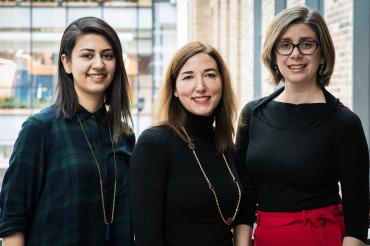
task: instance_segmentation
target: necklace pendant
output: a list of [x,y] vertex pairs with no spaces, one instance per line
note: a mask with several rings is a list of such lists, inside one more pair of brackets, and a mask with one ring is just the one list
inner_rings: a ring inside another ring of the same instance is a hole
[[226,221],[226,225],[229,226],[233,223],[234,220],[232,218],[228,218]]
[[106,223],[108,224],[104,224],[104,235],[105,241],[111,241],[112,236],[111,233],[111,223]]

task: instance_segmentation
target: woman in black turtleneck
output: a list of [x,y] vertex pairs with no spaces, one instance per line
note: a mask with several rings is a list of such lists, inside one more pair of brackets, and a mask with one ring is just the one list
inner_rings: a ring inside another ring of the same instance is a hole
[[[282,11],[275,17],[266,32],[262,55],[263,61],[275,85],[284,82],[284,86],[278,89],[269,96],[249,102],[242,111],[235,146],[235,161],[245,188],[246,197],[244,209],[248,223],[244,230],[249,238],[252,231],[252,227],[256,221],[254,233],[254,246],[365,246],[368,231],[369,187],[369,153],[360,118],[324,88],[329,84],[334,69],[335,57],[334,47],[328,27],[320,13],[301,6],[296,6]],[[245,245],[250,242],[246,240]]]
[[[170,63],[159,98],[157,115],[159,120],[157,125],[144,131],[139,138],[131,159],[130,174],[130,193],[132,201],[133,222],[136,246],[162,246],[166,245],[179,246],[183,245],[202,246],[206,245],[219,246],[232,246],[232,229],[236,224],[243,223],[238,211],[242,197],[242,191],[231,155],[233,145],[232,138],[234,132],[233,121],[235,114],[235,103],[228,71],[221,56],[213,47],[197,42],[193,42],[186,45],[177,52]],[[238,232],[238,227],[234,227],[234,231]]]

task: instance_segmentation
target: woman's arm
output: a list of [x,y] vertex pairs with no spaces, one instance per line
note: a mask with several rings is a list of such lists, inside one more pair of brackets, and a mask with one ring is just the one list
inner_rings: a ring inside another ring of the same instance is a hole
[[[367,145],[360,119],[347,108],[343,107],[338,110],[335,120],[336,139],[335,140],[335,158],[337,174],[341,185],[342,199],[344,214],[345,229],[343,245],[360,245],[358,244],[352,244],[358,240],[365,242],[367,240],[368,228],[369,188],[369,154]],[[351,244],[347,244],[349,241]]]
[[255,219],[256,205],[256,201],[255,188],[251,178],[248,173],[246,167],[246,157],[249,144],[249,135],[251,118],[251,114],[252,108],[256,105],[257,101],[252,101],[245,106],[242,111],[239,117],[239,121],[236,138],[235,145],[235,151],[234,155],[235,163],[239,176],[243,186],[243,190],[244,190],[240,209],[238,213],[236,224],[243,224],[247,225],[252,228]]
[[145,130],[139,138],[130,161],[130,167],[129,182],[131,206],[133,219],[133,224],[136,246],[164,246],[163,230],[167,176],[167,172],[168,158],[165,151],[161,145],[163,135],[158,132],[162,129],[154,129]]
[[252,227],[248,225],[242,224],[241,224],[234,227],[233,232],[234,246],[251,246],[252,244],[251,240],[252,236]]
[[343,244],[343,246],[365,246],[365,243],[356,238],[352,237],[344,237]]
[[0,197],[0,237],[5,238],[27,230],[33,219],[36,203],[42,189],[44,172],[45,172],[44,166],[46,155],[45,132],[45,128],[43,122],[31,117],[24,123],[17,139],[14,145],[12,154],[9,163],[9,167],[4,176]]
[[5,246],[23,246],[25,245],[24,234],[19,232],[12,235],[8,236],[4,238],[3,237],[2,245]]

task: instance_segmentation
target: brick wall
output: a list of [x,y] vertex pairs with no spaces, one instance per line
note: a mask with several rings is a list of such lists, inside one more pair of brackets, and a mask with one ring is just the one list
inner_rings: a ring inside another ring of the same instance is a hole
[[[265,36],[266,30],[271,22],[275,15],[275,1],[273,0],[262,0],[262,12],[261,16],[262,16],[261,22],[262,20],[261,29],[261,53],[263,48],[263,43],[265,39]],[[269,94],[274,90],[275,86],[272,85],[270,81],[270,75],[262,62],[261,63],[261,73],[262,71],[261,78],[262,81],[261,86],[262,90],[261,91],[261,96],[265,96]],[[260,55],[260,59],[261,61],[261,57]]]
[[352,109],[353,85],[352,87],[353,81],[352,77],[353,51],[353,1],[339,0],[327,0],[325,3],[325,7],[324,16],[332,36],[336,52],[336,63],[330,86],[328,88],[335,96],[339,97],[343,104]]
[[253,34],[253,29],[254,17],[251,11],[246,10],[253,10],[254,6],[253,1],[247,0],[242,0],[241,9],[241,40],[240,49],[238,53],[241,57],[240,76],[240,83],[238,87],[237,92],[240,108],[247,102],[253,99],[253,70],[253,57],[254,53]]
[[[254,49],[253,45],[254,35],[253,29],[254,17],[253,5],[254,1],[250,0],[210,0],[209,7],[197,3],[198,8],[194,10],[204,14],[204,10],[211,13],[211,24],[207,21],[197,21],[198,25],[207,27],[202,29],[206,32],[210,32],[210,43],[219,49],[230,69],[238,98],[240,108],[247,102],[254,98],[253,91],[254,82],[253,69]],[[353,16],[353,1],[343,0],[326,0],[325,5],[324,16],[331,32],[336,50],[336,64],[331,84],[328,89],[344,103],[347,107],[352,108],[352,86],[353,26],[352,20]],[[275,14],[275,0],[261,0],[262,9],[261,18],[261,51],[263,43],[265,31]],[[267,95],[274,90],[274,86],[270,85],[268,73],[261,62],[261,96]],[[304,5],[305,0],[287,0],[287,7],[298,5]],[[192,0],[192,2],[208,2],[206,1]]]
[[305,0],[289,0],[285,1],[288,3],[286,5],[290,7],[291,6],[299,5],[303,5],[305,4]]
[[202,41],[208,43],[212,42],[212,33],[209,28],[212,28],[212,13],[210,10],[210,1],[208,0],[203,0],[201,1],[193,1],[192,4],[192,9],[191,14],[192,12],[192,18],[190,19],[192,22],[192,40]]
[[233,1],[228,1],[229,3],[229,20],[227,24],[228,25],[229,35],[226,36],[228,42],[227,55],[228,56],[224,58],[228,61],[229,68],[233,78],[234,83],[235,83],[239,73],[238,66],[239,55],[238,54],[239,49],[238,47],[239,41],[240,43],[239,36],[238,27],[240,23],[238,19],[238,8],[239,0],[231,0]]

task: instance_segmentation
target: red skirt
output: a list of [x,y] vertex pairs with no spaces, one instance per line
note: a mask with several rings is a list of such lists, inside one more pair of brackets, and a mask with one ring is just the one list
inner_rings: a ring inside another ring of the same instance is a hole
[[254,232],[254,246],[337,246],[342,246],[345,226],[344,225],[343,211],[341,205],[331,205],[331,206],[310,210],[305,210],[297,212],[265,212],[257,211],[257,226]]

